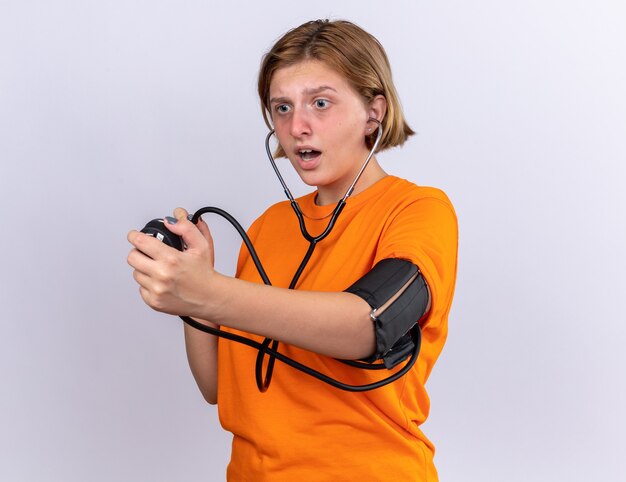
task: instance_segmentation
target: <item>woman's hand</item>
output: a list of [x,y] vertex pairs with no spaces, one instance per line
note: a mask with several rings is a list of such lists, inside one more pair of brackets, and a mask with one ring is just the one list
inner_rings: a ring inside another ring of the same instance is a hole
[[175,224],[166,219],[166,226],[173,233],[181,236],[186,247],[183,253],[148,235],[134,230],[128,233],[127,239],[134,247],[129,254],[127,260],[130,266],[134,269],[133,276],[139,285],[141,296],[145,303],[157,311],[178,315],[197,316],[201,311],[201,306],[206,304],[210,297],[210,281],[215,278],[213,241],[207,225],[200,219],[196,226],[187,219],[187,211],[178,207],[174,212]]
[[[195,225],[186,219],[187,212],[180,208],[175,211],[176,223],[166,225],[172,232],[182,237],[187,248],[181,252],[148,235],[135,231],[129,233],[128,240],[134,247],[127,259],[134,270],[133,275],[140,287],[140,293],[144,301],[155,310],[176,315],[186,315],[198,320],[210,320],[223,326],[270,338],[321,354],[337,358],[358,359],[371,355],[375,349],[375,335],[370,316],[371,308],[365,300],[350,293],[297,290],[270,286],[222,275],[213,269],[214,252],[212,238],[205,223]],[[207,400],[213,400],[216,375],[211,367],[211,379],[198,382],[207,387]],[[215,365],[214,354],[210,361],[199,361],[201,371],[208,370],[204,364]]]

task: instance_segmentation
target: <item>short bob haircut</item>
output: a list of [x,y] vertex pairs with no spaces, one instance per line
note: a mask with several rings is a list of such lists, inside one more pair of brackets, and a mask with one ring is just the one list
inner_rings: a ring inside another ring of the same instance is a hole
[[[377,39],[353,23],[342,20],[315,20],[303,24],[289,31],[275,43],[262,59],[258,80],[258,90],[264,119],[269,128],[272,128],[269,98],[270,83],[276,70],[294,65],[302,61],[313,60],[321,61],[345,77],[351,85],[367,104],[378,95],[383,95],[387,102],[387,110],[382,122],[383,134],[378,151],[401,145],[414,133],[405,120],[397,93],[392,80],[391,68],[386,53]],[[376,136],[375,132],[365,138],[367,147],[371,149]],[[276,157],[285,157],[285,151],[279,146],[276,152]]]

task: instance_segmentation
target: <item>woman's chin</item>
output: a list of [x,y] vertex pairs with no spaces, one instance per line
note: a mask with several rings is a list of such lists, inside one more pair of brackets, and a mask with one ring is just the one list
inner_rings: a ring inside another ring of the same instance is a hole
[[311,175],[311,173],[304,173],[298,172],[299,176],[302,182],[307,185],[311,187],[318,187],[322,182],[318,177],[318,176]]

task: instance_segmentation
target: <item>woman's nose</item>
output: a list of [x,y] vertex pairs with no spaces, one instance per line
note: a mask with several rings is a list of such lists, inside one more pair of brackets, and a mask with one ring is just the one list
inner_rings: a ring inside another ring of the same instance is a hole
[[291,126],[290,132],[293,137],[298,138],[311,134],[311,126],[309,121],[308,114],[305,109],[301,108],[294,108],[291,119]]

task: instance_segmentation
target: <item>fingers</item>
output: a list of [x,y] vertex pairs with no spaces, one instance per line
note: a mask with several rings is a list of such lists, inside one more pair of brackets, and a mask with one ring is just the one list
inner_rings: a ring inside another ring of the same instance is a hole
[[188,213],[184,208],[178,207],[174,210],[174,217],[178,220],[187,219],[188,215]]
[[183,238],[184,243],[187,247],[186,251],[193,250],[201,250],[206,248],[207,241],[204,235],[197,226],[187,219],[187,211],[181,208],[177,208],[174,212],[175,217],[165,217],[166,226],[171,232]]
[[[206,242],[207,253],[209,265],[212,267],[214,266],[214,258],[215,254],[214,249],[214,244],[212,236],[209,227],[200,215],[195,225],[197,229],[202,235]],[[186,214],[186,210],[182,209],[181,210],[180,214]],[[178,210],[175,210],[175,213],[178,214]]]
[[147,291],[149,290],[151,281],[151,278],[147,275],[137,270],[134,270],[132,274],[132,275],[134,279],[141,288]]
[[197,227],[200,232],[204,237],[206,241],[208,246],[209,256],[209,262],[213,267],[214,263],[214,246],[213,239],[208,226],[201,218],[198,221]]
[[[188,211],[180,207],[178,207],[173,211],[174,217],[177,221],[189,220],[191,216],[189,215]],[[201,232],[206,239],[212,238],[209,230],[208,226],[201,217],[199,217],[196,226]]]
[[179,300],[172,294],[176,292],[176,270],[178,267],[176,261],[170,260],[170,266],[163,266],[166,264],[153,261],[140,253],[138,254],[148,261],[151,265],[144,273],[137,267],[132,274],[133,278],[138,285],[141,297],[146,304],[157,311],[168,312],[172,312],[177,311],[175,307]]
[[213,243],[209,229],[205,222],[200,219],[196,225],[189,222],[186,209],[178,208],[174,211],[174,217],[165,217],[164,226],[174,234],[181,237],[186,247],[183,253],[155,238],[135,230],[128,232],[127,239],[134,247],[128,255],[127,262],[134,269],[133,276],[138,285],[142,299],[155,310],[171,313],[187,313],[191,306],[197,305],[196,299],[205,299],[205,294],[198,295],[197,291],[206,284],[206,280],[214,273],[213,266],[214,262]]
[[[132,229],[127,235],[127,239],[140,253],[133,254],[133,260],[138,259],[137,254],[142,254],[153,259],[158,259],[162,254],[162,253],[168,249],[174,249],[165,245],[160,241],[153,237]],[[132,267],[136,267],[131,262],[130,257],[131,259],[132,250],[128,260]]]
[[[192,250],[199,251],[203,251],[208,247],[212,259],[213,243],[209,229],[205,222],[200,218],[196,226],[188,220],[188,214],[186,210],[182,208],[176,208],[174,212],[174,217],[166,217],[164,220],[166,228],[173,233],[183,238],[184,243],[187,247],[186,251]],[[132,267],[146,273],[149,263],[146,257],[156,261],[172,254],[170,250],[175,249],[166,245],[157,239],[136,230],[131,230],[127,236],[127,240],[138,250],[130,252],[127,260]]]
[[200,231],[207,240],[211,239],[212,241],[212,237],[208,226],[201,217],[198,220],[197,227],[199,231]]

